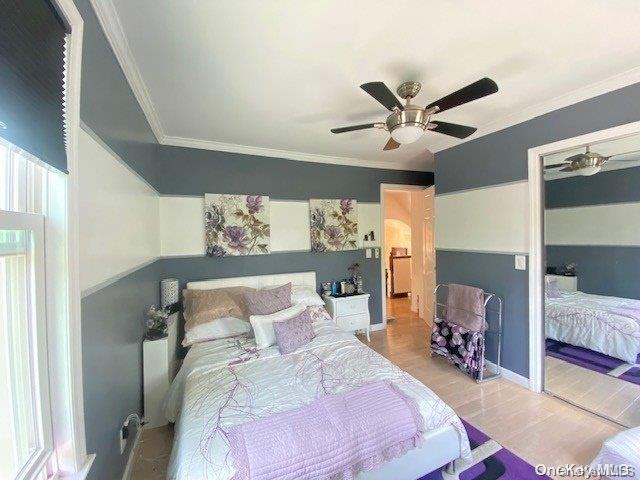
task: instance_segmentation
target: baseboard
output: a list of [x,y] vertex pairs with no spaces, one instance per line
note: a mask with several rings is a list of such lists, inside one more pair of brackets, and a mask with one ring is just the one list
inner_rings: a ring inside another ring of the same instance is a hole
[[371,324],[370,327],[370,331],[377,331],[384,330],[386,327],[384,323],[379,323],[375,324]]
[[[530,389],[530,383],[529,379],[523,376],[505,368],[506,367],[502,367],[501,372],[502,370],[502,377],[516,384],[525,388]],[[495,369],[496,365],[492,362],[488,360],[485,360],[485,364],[490,368]]]
[[133,445],[129,453],[129,457],[127,461],[126,466],[121,480],[135,480],[131,477],[133,470],[138,449],[139,448],[140,440],[144,426],[139,426],[137,429]]

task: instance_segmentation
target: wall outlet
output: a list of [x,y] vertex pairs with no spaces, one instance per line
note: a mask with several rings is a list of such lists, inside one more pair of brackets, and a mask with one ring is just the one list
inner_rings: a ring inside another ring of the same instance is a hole
[[374,249],[375,253],[375,257],[377,260],[380,256],[380,249],[378,248],[376,248]]
[[526,256],[524,255],[515,255],[515,269],[518,270],[526,270],[527,266],[526,265]]

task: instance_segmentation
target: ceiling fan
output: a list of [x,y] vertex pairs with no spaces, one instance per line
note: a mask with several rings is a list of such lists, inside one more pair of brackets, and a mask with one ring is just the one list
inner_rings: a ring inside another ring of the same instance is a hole
[[396,91],[406,102],[404,106],[383,82],[370,82],[359,86],[392,113],[387,117],[385,122],[372,123],[331,129],[334,134],[373,128],[383,129],[390,132],[391,137],[382,150],[390,150],[398,148],[402,144],[408,144],[416,141],[428,130],[462,139],[467,137],[475,132],[476,128],[447,122],[431,120],[432,115],[467,103],[497,92],[499,86],[492,80],[485,77],[430,104],[423,108],[417,105],[411,104],[411,100],[417,95],[421,88],[421,83],[413,81],[403,82]]
[[[640,151],[634,151],[618,154],[608,156],[604,156],[598,153],[590,151],[590,146],[586,146],[585,153],[576,154],[567,158],[561,163],[545,166],[545,171],[555,169],[560,169],[559,172],[576,172],[580,175],[585,176],[593,175],[601,171],[602,166],[608,162],[640,161]],[[622,158],[613,158],[615,157],[624,157]]]

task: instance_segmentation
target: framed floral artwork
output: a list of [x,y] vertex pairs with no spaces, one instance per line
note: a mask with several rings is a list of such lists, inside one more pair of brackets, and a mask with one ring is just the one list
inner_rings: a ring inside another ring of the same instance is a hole
[[205,194],[205,201],[204,210],[206,255],[216,257],[266,254],[270,253],[269,196],[252,195]]
[[357,219],[357,201],[350,199],[329,200],[325,199],[310,199],[310,219],[311,251],[316,252],[351,250],[357,249],[358,224]]

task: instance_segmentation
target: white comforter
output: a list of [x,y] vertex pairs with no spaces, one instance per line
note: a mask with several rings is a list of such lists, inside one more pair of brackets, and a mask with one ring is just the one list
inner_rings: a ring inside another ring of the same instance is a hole
[[291,354],[280,355],[276,346],[257,351],[253,339],[243,337],[206,342],[192,347],[171,387],[166,404],[167,418],[176,422],[174,443],[167,477],[172,480],[228,480],[235,472],[226,436],[227,429],[231,426],[304,405],[325,394],[346,391],[376,380],[389,379],[417,401],[428,431],[451,424],[459,434],[461,455],[466,457],[470,454],[468,441],[464,428],[452,409],[421,383],[357,340],[354,335],[338,329],[333,322],[324,320],[326,313],[319,313],[314,324],[317,336],[309,345]]
[[560,298],[547,298],[545,308],[545,328],[547,337],[569,344],[586,348],[617,358],[629,363],[635,363],[637,356],[640,351],[640,301],[622,298],[587,294],[582,292],[562,292]]

